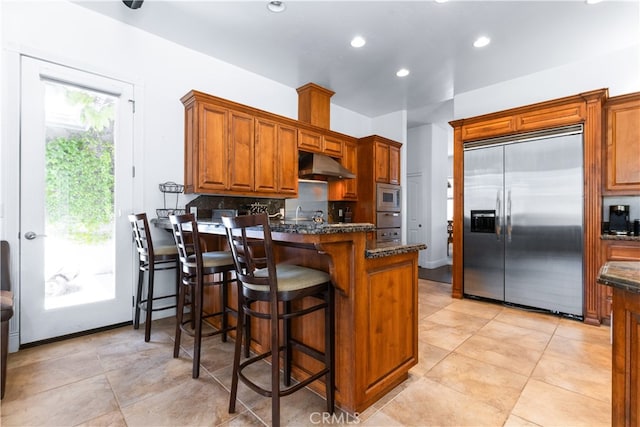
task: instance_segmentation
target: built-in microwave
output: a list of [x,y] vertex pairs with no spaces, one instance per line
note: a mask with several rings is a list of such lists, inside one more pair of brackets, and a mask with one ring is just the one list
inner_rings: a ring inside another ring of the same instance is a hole
[[377,183],[377,211],[395,212],[399,212],[401,209],[400,202],[401,204],[401,187],[398,185],[385,184]]

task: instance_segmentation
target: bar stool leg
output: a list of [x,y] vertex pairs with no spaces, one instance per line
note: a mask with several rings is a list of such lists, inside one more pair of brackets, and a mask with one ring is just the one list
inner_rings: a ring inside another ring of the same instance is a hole
[[[284,385],[288,387],[291,385],[291,375],[292,353],[292,348],[290,344],[291,334],[291,319],[285,318],[283,321],[283,333],[284,349],[283,353],[284,373]],[[283,304],[284,310],[285,315],[291,312],[291,302],[286,300]]]
[[176,306],[177,308],[177,304],[179,295],[182,276],[181,269],[180,259],[176,258],[176,277],[175,290]]
[[271,333],[271,350],[272,362],[271,360],[272,388],[271,394],[272,402],[272,427],[280,427],[280,384],[279,361],[279,331],[278,308],[278,300],[272,300],[269,302],[271,315],[270,321]]
[[238,373],[242,348],[242,335],[237,331],[242,331],[246,318],[244,314],[242,296],[240,288],[238,284],[238,313],[236,335],[233,364],[232,379],[230,394],[229,413],[235,413],[235,408],[237,396],[238,378]]
[[335,302],[334,300],[335,296],[333,287],[331,285],[327,291],[327,303],[325,319],[325,363],[328,370],[325,378],[327,410],[330,414],[333,414],[335,410],[335,344],[334,340],[335,334]]
[[[251,318],[247,315],[237,312],[238,319],[243,316],[244,325],[245,341],[245,348],[244,357],[247,358],[250,356],[251,334]],[[237,282],[238,286],[238,293],[240,294],[241,290],[240,289],[241,286],[239,282]],[[240,327],[236,332],[237,333],[242,330]],[[238,300],[238,306],[240,306],[240,302]]]
[[178,296],[177,306],[176,311],[176,328],[174,346],[174,352],[173,357],[178,358],[179,356],[181,339],[182,327],[184,312],[186,288],[185,286],[181,285],[179,289]]
[[150,341],[151,326],[153,306],[154,284],[154,276],[155,271],[153,262],[149,262],[148,273],[148,287],[146,301],[145,336],[145,343]]
[[222,313],[221,326],[223,331],[222,336],[222,342],[227,342],[227,338],[228,318],[227,310],[228,300],[228,288],[230,273],[226,272],[221,273],[222,277],[222,285],[220,285],[221,301],[221,306],[220,310]]
[[191,304],[192,313],[192,317],[195,321],[193,358],[193,363],[192,378],[197,379],[199,376],[200,358],[200,354],[202,334],[202,315],[203,293],[204,290],[202,285],[204,278],[202,277],[197,277],[196,283],[192,288],[193,292]]
[[142,294],[144,278],[144,271],[142,262],[139,262],[139,269],[137,289],[135,306],[134,325],[134,329],[139,329],[140,311],[140,306],[142,298]]

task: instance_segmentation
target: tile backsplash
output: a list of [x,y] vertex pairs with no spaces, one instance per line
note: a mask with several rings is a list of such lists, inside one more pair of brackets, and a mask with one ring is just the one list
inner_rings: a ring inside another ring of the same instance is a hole
[[201,195],[187,203],[185,211],[190,212],[190,208],[194,207],[197,208],[197,216],[199,220],[207,220],[212,218],[212,211],[215,209],[230,209],[237,210],[239,214],[246,214],[257,207],[261,210],[265,210],[268,214],[278,213],[284,206],[284,199],[259,198],[226,196],[217,196]]
[[300,181],[298,187],[298,198],[285,200],[285,218],[295,218],[297,206],[300,206],[300,217],[311,218],[316,211],[322,211],[325,219],[327,221],[328,199],[328,186],[326,182],[318,181]]

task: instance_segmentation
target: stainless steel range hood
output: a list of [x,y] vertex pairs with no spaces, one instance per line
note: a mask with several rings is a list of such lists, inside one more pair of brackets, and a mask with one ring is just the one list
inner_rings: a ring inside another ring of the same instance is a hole
[[315,153],[307,153],[299,156],[299,178],[304,179],[327,181],[346,179],[352,179],[357,176],[335,160],[328,156]]

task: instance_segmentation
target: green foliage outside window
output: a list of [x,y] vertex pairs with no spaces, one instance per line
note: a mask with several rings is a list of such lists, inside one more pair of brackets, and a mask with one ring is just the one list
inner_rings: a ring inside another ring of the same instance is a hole
[[61,88],[64,92],[65,103],[60,105],[62,115],[69,115],[72,110],[77,111],[77,125],[68,127],[54,124],[46,144],[46,209],[48,225],[71,238],[84,243],[99,243],[111,238],[114,206],[114,150],[113,135],[115,111],[115,102],[112,96],[76,87],[48,82],[52,100]]
[[52,225],[65,228],[71,237],[84,242],[101,241],[108,237],[112,231],[101,229],[106,225],[110,224],[113,218],[113,194],[114,186],[113,163],[113,144],[107,141],[103,141],[87,132],[80,134],[56,138],[48,142],[46,148],[46,182],[48,219]]

